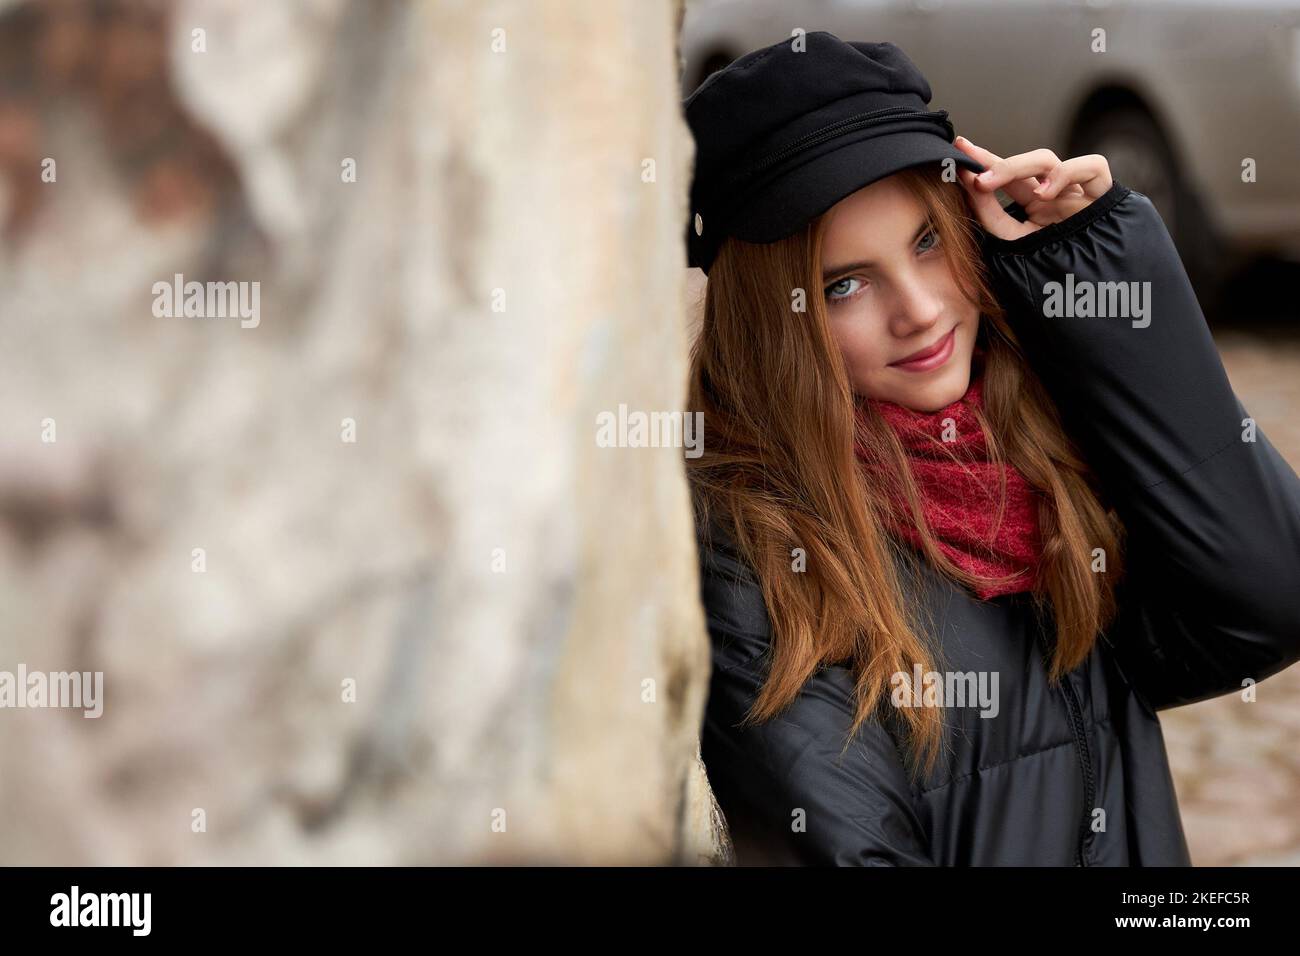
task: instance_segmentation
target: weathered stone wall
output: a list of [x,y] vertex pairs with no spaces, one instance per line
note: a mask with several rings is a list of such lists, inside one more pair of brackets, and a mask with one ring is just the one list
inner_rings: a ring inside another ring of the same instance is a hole
[[[0,864],[705,862],[719,855],[719,825],[696,752],[708,664],[681,448],[598,448],[595,418],[609,409],[681,410],[687,354],[682,236],[692,143],[679,111],[676,2],[241,3],[199,0],[172,5],[122,4],[96,22],[82,3],[3,4],[0,15],[0,583],[0,670],[104,672],[103,716],[67,709],[0,709]],[[247,282],[244,317],[165,315],[158,288],[182,282]]]

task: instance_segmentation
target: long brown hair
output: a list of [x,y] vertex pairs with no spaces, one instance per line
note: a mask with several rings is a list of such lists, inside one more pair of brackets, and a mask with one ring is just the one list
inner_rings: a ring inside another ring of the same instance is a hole
[[[708,275],[701,328],[692,350],[687,408],[704,413],[704,452],[686,460],[698,526],[719,520],[760,580],[772,628],[771,670],[746,722],[766,721],[784,709],[822,663],[849,663],[856,681],[856,714],[845,747],[860,724],[887,703],[892,674],[930,671],[939,652],[922,637],[930,629],[919,602],[907,600],[896,560],[908,568],[913,556],[886,532],[887,489],[867,481],[853,448],[856,439],[883,463],[911,508],[925,560],[964,586],[982,582],[946,558],[926,523],[904,448],[881,418],[853,392],[847,369],[830,329],[820,278],[824,215],[791,237],[764,245],[726,238]],[[1100,502],[1094,477],[1063,429],[1056,408],[1029,364],[988,283],[971,209],[960,185],[943,182],[928,169],[909,169],[896,174],[926,209],[957,282],[981,311],[977,342],[984,354],[983,410],[978,416],[992,459],[1014,465],[1040,494],[1039,518],[1044,548],[1033,596],[1035,609],[1054,623],[1057,638],[1048,677],[1053,682],[1082,662],[1115,614],[1114,588],[1122,571],[1122,524]],[[917,763],[931,770],[942,738],[943,708],[896,708]],[[1107,573],[1092,571],[1095,548],[1103,549]],[[796,312],[797,290],[805,290],[806,311]]]

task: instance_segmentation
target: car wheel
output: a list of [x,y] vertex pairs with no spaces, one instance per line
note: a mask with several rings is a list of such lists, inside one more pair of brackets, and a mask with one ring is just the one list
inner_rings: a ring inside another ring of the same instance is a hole
[[1203,307],[1208,313],[1216,308],[1224,278],[1222,245],[1210,225],[1203,206],[1184,178],[1169,143],[1149,113],[1137,107],[1127,106],[1107,110],[1082,123],[1075,136],[1070,155],[1101,154],[1107,158],[1114,178],[1150,198],[1166,224]]

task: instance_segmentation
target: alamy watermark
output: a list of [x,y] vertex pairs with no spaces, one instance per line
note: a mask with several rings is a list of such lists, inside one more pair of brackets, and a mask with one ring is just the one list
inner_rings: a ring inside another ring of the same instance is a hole
[[998,701],[999,675],[997,671],[942,672],[924,671],[919,663],[914,665],[912,674],[903,671],[895,672],[891,678],[891,702],[896,707],[980,707],[980,717],[989,718],[996,717],[1000,709]]
[[82,708],[84,718],[99,718],[103,712],[103,672],[54,672],[28,671],[25,664],[19,663],[17,672],[0,671],[0,708]]
[[148,936],[151,931],[151,892],[98,893],[82,892],[79,886],[74,884],[67,893],[56,893],[51,898],[50,925],[56,927],[130,927],[133,936]]
[[651,411],[629,411],[626,403],[620,403],[617,412],[603,411],[596,415],[596,444],[600,447],[685,447],[685,458],[699,458],[703,452],[704,412]]
[[1131,318],[1133,328],[1144,328],[1150,325],[1151,281],[1123,281],[1095,282],[1088,280],[1075,281],[1074,273],[1066,273],[1065,282],[1048,282],[1044,286],[1043,315],[1050,318],[1069,317],[1108,317]]
[[176,273],[172,282],[158,281],[150,288],[154,296],[152,311],[154,316],[160,318],[169,317],[214,318],[239,317],[241,328],[256,328],[260,323],[260,281],[186,282],[182,274]]

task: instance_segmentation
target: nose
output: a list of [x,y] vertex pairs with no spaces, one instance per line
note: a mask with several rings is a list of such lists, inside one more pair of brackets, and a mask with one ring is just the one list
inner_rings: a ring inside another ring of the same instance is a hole
[[891,333],[900,338],[907,338],[933,327],[939,320],[944,310],[939,289],[935,287],[932,279],[915,270],[903,275],[897,276],[891,284],[893,295],[889,322]]

